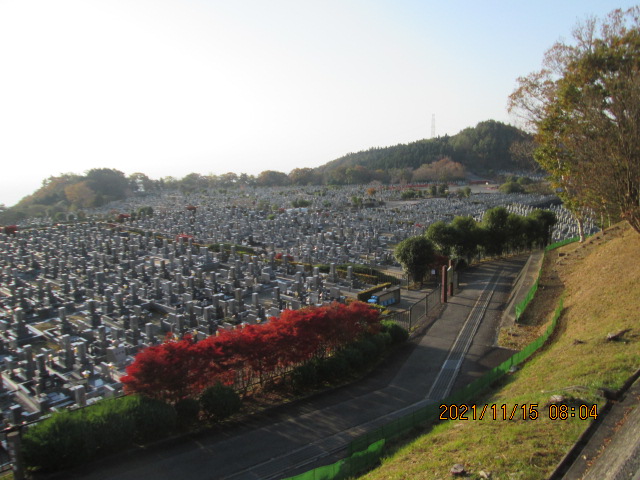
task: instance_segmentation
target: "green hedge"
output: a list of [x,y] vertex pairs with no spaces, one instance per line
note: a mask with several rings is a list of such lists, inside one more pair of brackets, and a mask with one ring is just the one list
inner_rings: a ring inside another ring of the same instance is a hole
[[[381,283],[401,284],[401,279],[395,276],[393,276],[371,267],[359,264],[347,263],[336,265],[336,273],[341,278],[347,278],[348,267],[352,267],[353,275],[366,284]],[[313,267],[317,267],[321,273],[330,273],[330,264],[315,264],[317,265],[303,264],[309,267],[309,272]]]
[[24,461],[28,468],[49,472],[72,467],[91,460],[99,455],[116,452],[131,446],[135,442],[144,442],[161,438],[172,432],[176,425],[176,413],[173,407],[158,401],[136,396],[127,396],[119,398],[104,400],[94,405],[79,410],[59,412],[49,418],[31,426],[25,432],[22,439]]
[[222,246],[224,250],[230,252],[232,246],[235,246],[236,254],[240,255],[244,254],[255,255],[256,253],[255,249],[247,246],[235,244],[228,243],[224,242],[225,243],[219,244],[211,244],[207,245],[208,250],[218,253],[220,252],[220,245]]
[[409,332],[403,327],[396,322],[387,320],[384,320],[381,322],[382,326],[382,331],[389,334],[391,338],[393,344],[401,343],[409,339]]
[[377,334],[368,336],[353,343],[325,358],[313,358],[308,362],[293,369],[290,375],[290,380],[294,390],[299,391],[344,380],[349,376],[362,370],[377,361],[391,345],[402,342],[408,338],[408,332],[401,327],[388,321],[386,326]]
[[360,301],[367,302],[371,297],[375,293],[383,290],[393,285],[387,281],[387,283],[383,283],[362,291],[357,294],[357,299]]
[[239,395],[233,388],[218,382],[217,384],[204,390],[200,398],[200,404],[207,415],[214,420],[219,421],[224,419],[238,412],[242,405],[242,401]]

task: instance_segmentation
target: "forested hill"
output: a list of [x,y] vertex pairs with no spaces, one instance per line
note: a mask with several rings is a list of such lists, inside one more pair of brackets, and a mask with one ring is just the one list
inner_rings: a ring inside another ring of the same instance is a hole
[[140,171],[125,177],[123,172],[109,168],[97,168],[89,170],[83,174],[67,173],[45,179],[41,188],[9,209],[0,204],[0,225],[13,224],[30,217],[67,218],[69,210],[80,216],[85,209],[102,206],[113,200],[122,199],[134,194],[148,194],[166,189],[179,190],[185,193],[221,189],[256,186],[314,185],[327,184],[367,184],[374,181],[386,184],[417,182],[442,182],[462,180],[472,173],[489,176],[500,171],[514,172],[532,169],[533,165],[531,154],[533,142],[530,136],[514,127],[490,119],[453,136],[446,136],[383,148],[373,148],[363,152],[351,153],[317,168],[296,168],[289,173],[267,170],[255,176],[230,172],[219,175],[205,175],[191,172],[181,179],[166,177],[154,181]]
[[370,172],[383,171],[392,176],[406,174],[409,169],[413,171],[425,164],[433,163],[445,157],[460,164],[468,171],[480,174],[502,171],[528,170],[533,168],[533,161],[530,155],[531,148],[526,148],[532,141],[531,136],[515,127],[492,120],[479,123],[476,127],[467,128],[453,136],[446,136],[388,147],[376,148],[346,155],[317,168],[316,172],[331,183],[361,183],[350,177],[358,174],[359,167]]

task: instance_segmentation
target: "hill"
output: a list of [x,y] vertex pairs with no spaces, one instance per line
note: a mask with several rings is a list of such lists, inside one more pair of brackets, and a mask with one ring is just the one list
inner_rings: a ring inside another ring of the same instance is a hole
[[472,173],[491,176],[500,171],[514,172],[532,170],[534,165],[531,154],[532,138],[523,131],[497,121],[489,120],[464,130],[453,136],[447,136],[348,154],[316,168],[297,168],[288,173],[266,170],[255,177],[245,174],[204,175],[191,172],[181,179],[170,177],[153,180],[143,173],[134,173],[127,177],[120,171],[108,168],[94,168],[82,174],[66,173],[46,178],[39,189],[9,209],[0,205],[0,225],[11,225],[27,218],[48,216],[57,220],[67,219],[70,211],[75,216],[84,216],[84,209],[102,206],[110,201],[122,199],[136,193],[150,193],[173,188],[186,193],[216,189],[229,189],[259,186],[368,184],[373,181],[388,184],[415,182],[442,182],[466,179]]
[[[476,401],[477,406],[488,405],[506,406],[509,412],[517,404],[519,413],[511,420],[494,419],[488,415],[482,420],[450,421],[439,423],[416,437],[396,444],[380,467],[361,478],[372,480],[396,478],[428,479],[449,477],[453,464],[462,464],[470,478],[490,478],[482,475],[482,471],[493,479],[546,479],[590,422],[576,417],[550,419],[552,395],[561,395],[569,405],[596,405],[600,413],[605,403],[605,392],[619,389],[640,365],[640,331],[637,325],[637,313],[640,303],[640,265],[630,260],[640,255],[640,237],[626,224],[620,224],[593,237],[582,244],[572,244],[547,254],[537,295],[518,326],[502,337],[524,343],[541,333],[548,323],[551,313],[564,292],[564,309],[557,329],[550,342],[518,371],[496,385],[495,390]],[[536,420],[524,420],[521,411],[522,404],[528,409],[535,404],[540,414]],[[617,341],[607,341],[607,334],[630,329]]]
[[107,168],[98,168],[89,170],[83,175],[68,173],[52,176],[44,180],[41,187],[33,193],[25,197],[12,208],[0,210],[0,224],[9,224],[16,223],[25,218],[49,216],[53,218],[66,219],[68,210],[74,211],[81,215],[82,209],[100,206],[114,200],[119,200],[125,198],[135,191],[137,186],[136,181],[141,177],[148,178],[141,174],[134,174],[127,178],[121,171]]
[[317,168],[316,173],[325,179],[325,183],[365,183],[373,179],[398,183],[403,180],[411,181],[412,173],[423,165],[433,163],[445,157],[463,166],[466,170],[479,174],[493,174],[500,171],[532,170],[533,166],[532,157],[526,153],[526,148],[517,148],[532,142],[531,136],[516,128],[493,120],[489,120],[465,129],[453,136],[445,136],[382,148],[374,148],[356,153],[350,153]]

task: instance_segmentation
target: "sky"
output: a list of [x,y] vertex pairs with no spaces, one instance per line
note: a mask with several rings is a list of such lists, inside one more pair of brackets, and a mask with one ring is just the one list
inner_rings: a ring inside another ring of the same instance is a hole
[[154,179],[169,176],[180,178],[194,171],[204,175],[230,172],[256,174],[269,169],[287,173],[298,167],[316,167],[351,152],[430,138],[433,114],[436,135],[451,135],[489,119],[514,124],[506,109],[508,95],[515,89],[516,79],[540,68],[544,52],[559,40],[569,41],[575,24],[592,16],[602,17],[613,9],[633,6],[635,2],[602,0],[449,0],[49,0],[0,0],[0,204],[12,205],[41,186],[43,179],[68,172],[81,174],[92,168],[114,168],[128,175],[139,171]]

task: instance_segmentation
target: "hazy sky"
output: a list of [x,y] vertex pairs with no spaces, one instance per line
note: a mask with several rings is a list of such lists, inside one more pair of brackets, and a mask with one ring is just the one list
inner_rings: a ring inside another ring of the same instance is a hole
[[39,187],[44,178],[66,172],[82,173],[91,168],[110,167],[129,173],[142,172],[153,178],[229,172],[257,174],[266,169],[288,172],[297,167],[315,167],[350,152],[430,138],[432,113],[436,116],[436,135],[452,134],[490,118],[512,124],[506,112],[507,95],[514,89],[516,78],[539,68],[544,51],[558,39],[569,39],[574,25],[589,16],[602,16],[615,8],[632,6],[635,2],[602,0],[450,0],[41,0],[0,0],[0,202],[10,206]]

